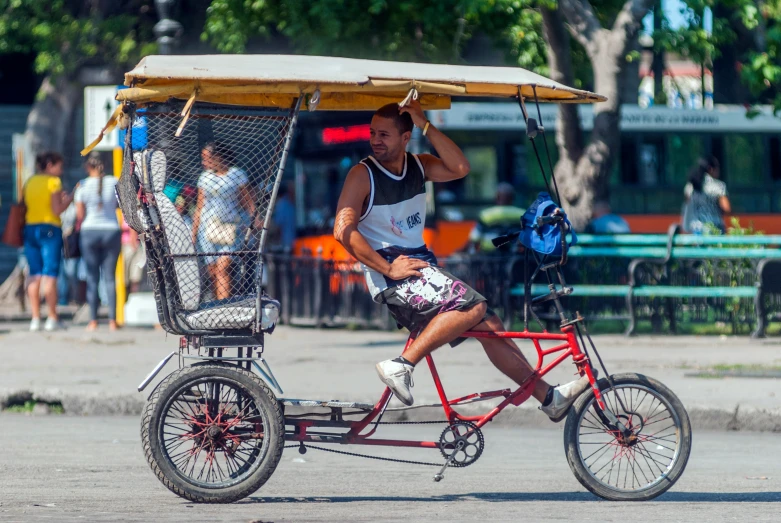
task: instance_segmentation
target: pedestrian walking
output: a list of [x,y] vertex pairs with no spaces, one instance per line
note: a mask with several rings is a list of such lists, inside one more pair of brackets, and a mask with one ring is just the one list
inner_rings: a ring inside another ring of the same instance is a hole
[[731,206],[727,192],[726,184],[719,179],[720,173],[719,163],[714,157],[707,160],[700,158],[689,174],[689,180],[684,189],[685,202],[682,222],[684,231],[691,233],[705,233],[715,229],[724,234],[726,230],[724,215],[731,212]]
[[31,177],[23,188],[23,197],[26,208],[24,234],[24,252],[29,270],[27,292],[31,307],[32,315],[30,330],[37,331],[41,329],[41,291],[43,291],[48,309],[48,316],[43,327],[47,332],[63,328],[57,313],[57,281],[60,271],[63,242],[60,216],[70,204],[73,197],[62,189],[63,157],[57,152],[43,152],[36,157],[36,166],[38,173]]
[[103,162],[98,152],[92,152],[84,165],[89,177],[80,182],[75,194],[77,214],[77,227],[80,227],[80,243],[81,253],[87,269],[87,299],[90,309],[90,320],[86,330],[93,331],[98,328],[98,310],[100,302],[99,287],[102,275],[107,297],[110,330],[116,330],[116,289],[115,274],[121,246],[121,231],[117,217],[117,203],[115,195],[116,178],[105,175]]

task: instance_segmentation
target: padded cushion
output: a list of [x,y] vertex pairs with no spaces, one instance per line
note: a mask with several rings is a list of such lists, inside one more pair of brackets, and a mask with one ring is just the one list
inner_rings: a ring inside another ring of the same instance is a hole
[[173,258],[173,263],[176,276],[180,299],[185,310],[195,310],[199,307],[201,288],[199,268],[196,255],[196,250],[192,242],[192,232],[176,209],[173,203],[162,193],[156,193],[155,197],[159,211],[169,252],[174,255],[187,255],[187,257],[181,257]]
[[167,164],[166,157],[163,151],[157,150],[145,152],[146,170],[150,179],[146,180],[146,182],[151,184],[152,191],[155,193],[162,193],[165,187],[167,172],[166,174]]
[[177,286],[182,306],[185,310],[195,310],[199,308],[201,289],[200,272],[197,259],[195,246],[192,241],[192,232],[167,196],[163,192],[165,184],[167,164],[165,154],[158,150],[143,152],[141,175],[141,181],[146,187],[152,186],[158,211],[169,253],[173,255],[186,255],[187,257],[173,258],[173,264],[177,282]]
[[[185,315],[185,322],[193,329],[239,329],[248,328],[253,324],[256,314],[256,296],[243,296],[220,301],[210,302],[202,304],[198,311]],[[279,301],[268,298],[262,298],[261,329],[265,331],[273,327],[278,317],[279,311]]]

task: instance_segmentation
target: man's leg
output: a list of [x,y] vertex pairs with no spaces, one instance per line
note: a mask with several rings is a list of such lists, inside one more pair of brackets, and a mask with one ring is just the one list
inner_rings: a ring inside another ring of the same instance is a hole
[[[585,375],[576,380],[554,388],[540,378],[536,384],[532,394],[541,404],[541,410],[555,422],[561,421],[577,398],[582,393],[591,385]],[[520,385],[532,373],[533,369],[512,339],[486,339],[479,339],[492,363],[501,371]],[[492,316],[472,329],[476,331],[489,331],[500,332],[505,331],[503,324],[496,315]]]
[[411,375],[415,365],[437,348],[458,338],[461,334],[477,324],[484,318],[487,307],[486,302],[480,302],[465,310],[453,310],[436,315],[427,325],[402,356],[393,360],[387,360],[377,364],[376,369],[381,379],[393,392],[400,401],[407,405],[413,405],[413,398],[410,389],[412,385]]
[[461,334],[478,324],[484,318],[487,308],[486,302],[481,302],[466,310],[462,311],[454,310],[437,315],[428,324],[403,355],[406,360],[415,365],[437,348],[458,338]]
[[[535,371],[512,339],[502,338],[478,338],[491,362],[505,375],[520,385]],[[505,330],[501,321],[496,315],[492,315],[486,320],[473,328],[474,331],[484,331],[501,332]],[[541,403],[544,402],[551,386],[539,378],[531,395]]]

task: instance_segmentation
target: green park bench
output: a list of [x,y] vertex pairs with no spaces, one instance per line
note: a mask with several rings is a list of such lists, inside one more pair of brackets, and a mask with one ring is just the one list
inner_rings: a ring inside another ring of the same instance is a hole
[[[628,321],[627,334],[634,334],[638,318],[645,316],[666,316],[672,331],[676,330],[676,317],[682,310],[675,305],[681,300],[687,300],[686,307],[702,320],[708,321],[708,309],[717,309],[724,319],[730,314],[728,304],[734,309],[734,299],[752,299],[756,325],[752,335],[756,337],[764,336],[767,320],[767,302],[770,296],[781,293],[781,235],[723,236],[677,235],[671,228],[671,234],[578,235],[578,244],[570,249],[570,263],[575,267],[566,283],[574,288],[570,298],[594,298],[588,304],[611,302],[614,312],[619,301],[625,305],[622,311],[609,314],[588,310],[580,310],[588,319],[619,319]],[[612,274],[606,275],[605,271],[589,272],[588,263],[613,263]],[[547,294],[548,286],[535,282],[530,290],[533,296]],[[523,285],[512,287],[510,294],[517,301],[523,297]],[[543,311],[539,316],[549,320],[555,319],[555,313]]]

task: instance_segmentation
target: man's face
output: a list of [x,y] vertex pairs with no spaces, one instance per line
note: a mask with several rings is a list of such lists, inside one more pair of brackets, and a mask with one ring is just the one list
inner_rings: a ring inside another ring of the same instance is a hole
[[411,133],[407,132],[401,133],[395,123],[392,119],[384,118],[375,115],[372,119],[370,126],[370,144],[374,156],[379,162],[384,162],[396,160],[404,154],[406,150],[406,146],[409,141]]

